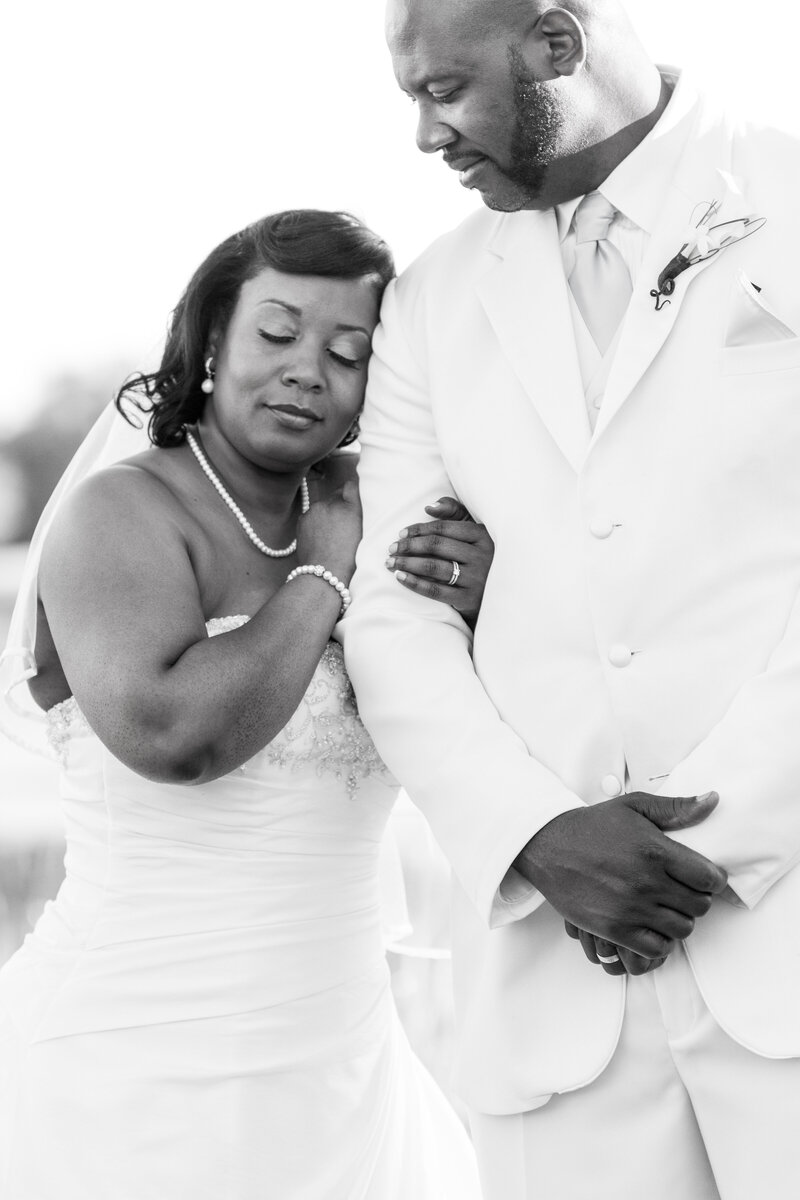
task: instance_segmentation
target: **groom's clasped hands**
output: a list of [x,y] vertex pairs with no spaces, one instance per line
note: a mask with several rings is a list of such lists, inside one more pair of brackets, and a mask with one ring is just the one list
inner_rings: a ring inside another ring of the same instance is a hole
[[698,824],[708,817],[720,799],[714,791],[699,797],[675,798],[635,792],[612,800],[568,811],[550,821],[528,843],[514,864],[564,918],[567,934],[580,941],[587,958],[612,974],[643,974],[661,965],[679,942],[690,936],[697,918],[710,909],[714,895],[722,893],[728,884],[726,872],[701,854],[670,839],[665,834]]

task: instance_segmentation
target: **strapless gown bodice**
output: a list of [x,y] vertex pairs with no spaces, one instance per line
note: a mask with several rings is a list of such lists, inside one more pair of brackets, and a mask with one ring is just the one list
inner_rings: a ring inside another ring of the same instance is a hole
[[[380,846],[397,789],[359,718],[338,642],[329,642],[299,708],[278,736],[252,759],[223,778],[195,787],[155,783],[134,773],[102,747],[72,698],[49,712],[50,737],[63,762],[62,795],[67,837],[66,877],[57,899],[47,908],[17,965],[21,972],[28,957],[51,977],[34,1005],[26,987],[20,1020],[34,1039],[129,1025],[218,1015],[275,1005],[331,990],[371,964],[380,975],[385,971],[377,874]],[[210,635],[226,632],[248,619],[234,616],[208,623]]]
[[[329,642],[298,709],[278,736],[258,754],[221,779],[193,787],[144,780],[118,761],[91,731],[73,699],[49,713],[51,740],[63,762],[61,789],[67,833],[66,880],[19,952],[0,970],[0,1193],[4,1200],[138,1200],[147,1195],[166,1200],[475,1200],[479,1194],[471,1148],[456,1117],[409,1047],[394,1008],[383,942],[378,864],[382,839],[397,789],[360,722],[338,643]],[[208,634],[224,634],[248,618],[212,621]]]

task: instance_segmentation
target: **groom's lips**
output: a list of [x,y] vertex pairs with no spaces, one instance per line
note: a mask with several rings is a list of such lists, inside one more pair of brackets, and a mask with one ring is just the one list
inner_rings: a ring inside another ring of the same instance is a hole
[[461,186],[472,187],[475,178],[488,160],[483,155],[477,155],[449,156],[445,154],[444,159],[448,166],[459,173]]

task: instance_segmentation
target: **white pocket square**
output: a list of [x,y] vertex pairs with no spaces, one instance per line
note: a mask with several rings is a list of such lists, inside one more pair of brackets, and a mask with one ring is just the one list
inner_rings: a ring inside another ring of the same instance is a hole
[[769,309],[758,290],[740,268],[735,279],[729,310],[725,341],[725,348],[756,345],[794,339],[797,335]]

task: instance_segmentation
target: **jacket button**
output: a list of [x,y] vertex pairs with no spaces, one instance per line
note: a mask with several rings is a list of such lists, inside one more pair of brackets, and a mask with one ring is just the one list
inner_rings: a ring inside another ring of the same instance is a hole
[[620,644],[615,644],[610,647],[608,654],[609,663],[618,668],[624,668],[628,666],[632,660],[633,654],[629,647]]
[[613,774],[609,774],[602,779],[601,784],[601,789],[604,795],[610,799],[619,796],[622,792],[622,785],[620,780]]
[[597,516],[590,521],[589,530],[593,537],[599,540],[604,540],[611,536],[614,529],[614,524],[610,518],[605,516]]

